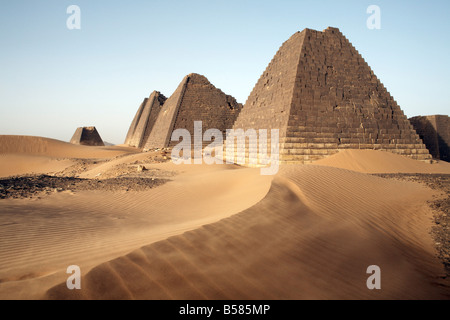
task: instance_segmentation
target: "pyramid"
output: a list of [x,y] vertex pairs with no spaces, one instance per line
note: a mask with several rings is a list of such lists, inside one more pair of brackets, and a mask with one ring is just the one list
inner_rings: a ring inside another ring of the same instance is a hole
[[227,95],[210,83],[206,77],[198,74],[190,74],[185,77],[171,96],[167,99],[158,92],[155,92],[141,104],[131,125],[126,140],[126,144],[148,150],[152,149],[170,147],[179,143],[177,142],[171,142],[171,136],[173,131],[177,129],[187,129],[193,138],[194,134],[194,121],[202,121],[203,133],[208,129],[213,128],[221,130],[223,132],[232,127],[242,107],[232,96]]
[[450,117],[445,115],[433,115],[431,116],[419,116],[409,119],[411,123],[419,135],[434,158],[450,162]]
[[81,127],[77,128],[71,140],[70,139],[70,143],[79,145],[94,146],[104,146],[104,143],[102,139],[97,131],[95,127]]
[[[257,82],[234,125],[233,129],[268,129],[279,129],[280,163],[308,163],[336,153],[343,149],[372,149],[388,151],[420,160],[429,160],[431,156],[404,113],[358,52],[337,28],[330,27],[322,32],[308,29],[296,33],[283,44]],[[258,146],[246,144],[246,150],[254,150]],[[247,151],[246,162],[251,153]]]
[[140,106],[130,127],[124,144],[139,148],[143,148],[150,134],[158,116],[162,106],[167,99],[160,92],[154,91],[149,98],[145,98]]

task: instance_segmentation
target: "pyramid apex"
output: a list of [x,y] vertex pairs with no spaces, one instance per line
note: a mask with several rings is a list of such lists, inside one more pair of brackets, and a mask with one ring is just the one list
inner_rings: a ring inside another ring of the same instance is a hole
[[191,73],[186,76],[187,77],[204,77],[204,76],[197,73]]
[[164,95],[159,91],[155,90],[151,92],[150,97],[153,95],[158,96]]
[[210,84],[210,82],[205,76],[195,73],[190,73],[185,77],[183,81],[189,80],[191,82],[205,84]]
[[329,26],[329,27],[326,28],[323,32],[339,33],[340,33],[340,32],[339,28]]
[[150,94],[149,98],[147,98],[144,100],[152,99],[152,97],[154,97],[159,100],[160,104],[163,104],[167,98],[167,97],[163,96],[165,95],[160,92],[160,91],[155,90]]
[[330,27],[328,27],[322,31],[319,31],[314,29],[308,28],[304,28],[301,32],[299,31],[295,34],[299,33],[308,32],[318,32],[335,33],[341,33],[339,29],[339,28],[328,26]]

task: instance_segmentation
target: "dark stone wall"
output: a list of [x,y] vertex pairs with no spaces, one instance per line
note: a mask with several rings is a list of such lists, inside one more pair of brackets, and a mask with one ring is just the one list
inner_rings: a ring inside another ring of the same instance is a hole
[[450,162],[450,117],[443,115],[434,115],[432,116],[419,116],[411,118],[410,121],[430,152],[433,158]]
[[[232,96],[227,95],[210,83],[206,77],[196,74],[190,74],[187,81],[187,86],[180,105],[173,130],[181,128],[187,129],[193,138],[194,134],[194,121],[202,121],[202,134],[209,129],[219,129],[225,134],[227,129],[232,129],[238,115],[242,108],[242,105],[238,103]],[[175,142],[170,145],[179,143]]]
[[443,115],[435,115],[438,138],[439,147],[440,155],[440,159],[445,161],[450,162],[450,117]]
[[156,121],[145,145],[144,150],[167,147],[179,143],[177,142],[170,143],[170,139],[173,131],[177,129],[187,129],[194,137],[194,121],[202,121],[203,132],[210,128],[218,129],[224,132],[228,129],[231,129],[242,107],[234,98],[224,93],[211,84],[206,77],[196,74],[191,74],[185,77],[172,96],[163,105]]
[[74,144],[90,146],[104,146],[104,143],[102,139],[97,131],[95,127],[81,127],[76,129],[76,131],[71,140],[70,143]]
[[283,44],[258,80],[246,102],[242,111],[236,121],[234,127],[236,129],[280,129],[280,137],[284,137],[288,122],[297,71],[296,67],[299,61],[305,35],[305,31],[295,34]]
[[167,147],[169,143],[172,131],[181,101],[185,91],[188,79],[187,75],[177,88],[175,92],[167,100],[163,105],[155,122],[151,132],[144,146],[144,150]]

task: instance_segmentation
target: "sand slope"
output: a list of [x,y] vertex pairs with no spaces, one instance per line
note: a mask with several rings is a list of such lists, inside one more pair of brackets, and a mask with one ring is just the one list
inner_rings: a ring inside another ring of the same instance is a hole
[[0,154],[0,178],[16,175],[35,174],[52,174],[63,170],[74,164],[74,161],[66,159],[58,159],[42,156],[38,156],[15,154]]
[[105,147],[95,147],[76,145],[52,139],[39,137],[25,136],[14,136],[0,135],[0,178],[18,175],[33,174],[50,174],[59,172],[75,164],[75,162],[68,159],[109,159],[123,155],[136,153],[137,149],[117,146]]
[[[270,187],[271,177],[260,176],[257,169],[233,170],[234,166],[224,166],[219,169],[212,167],[196,168],[187,166],[185,174],[174,177],[171,182],[152,190],[141,192],[110,192],[102,191],[56,194],[41,200],[4,200],[0,202],[0,285],[0,299],[21,298],[40,298],[48,288],[66,279],[66,268],[73,264],[79,265],[86,272],[93,266],[130,252],[146,244],[165,239],[219,220],[251,207],[266,195]],[[194,170],[198,174],[189,173],[190,167]]]
[[[430,234],[431,212],[427,203],[437,192],[416,183],[384,179],[366,174],[398,172],[450,173],[448,163],[427,164],[385,152],[368,150],[347,150],[311,165],[283,166],[275,177],[261,176],[259,170],[229,165],[188,165],[176,166],[171,163],[150,163],[156,154],[136,153],[136,149],[123,147],[92,147],[78,146],[55,140],[35,137],[0,136],[0,176],[29,173],[49,173],[66,169],[76,159],[103,159],[78,174],[84,178],[114,177],[124,166],[131,168],[137,163],[148,163],[149,173],[176,172],[168,183],[157,188],[141,192],[84,191],[56,193],[40,200],[0,200],[0,299],[243,299],[417,299],[450,298],[449,286],[440,277],[444,270],[437,258]],[[66,287],[66,268],[73,264],[81,266],[83,275],[81,291],[69,291]],[[371,265],[379,265],[382,271],[382,291],[371,291],[366,288],[367,268]]]
[[111,158],[123,154],[136,152],[137,149],[117,146],[103,147],[94,147],[78,145],[74,145],[69,143],[53,139],[40,137],[28,136],[22,136],[0,135],[0,154],[21,154],[37,156],[44,156],[58,158],[77,158],[82,159],[103,158]]
[[342,150],[342,151],[332,156],[314,162],[314,165],[319,165],[339,168],[368,173],[450,173],[450,163],[440,161],[437,163],[430,164],[412,159],[403,156],[388,152],[372,150]]
[[[270,190],[264,199],[250,208],[223,220],[141,248],[129,254],[97,266],[82,278],[82,290],[69,291],[63,283],[49,290],[45,297],[68,299],[419,299],[448,298],[448,287],[437,285],[443,268],[437,259],[428,233],[431,225],[430,214],[426,201],[433,195],[433,191],[416,183],[394,181],[341,169],[310,165],[285,167],[273,181]],[[382,291],[371,291],[366,288],[367,268],[371,265],[380,265],[382,273]]]

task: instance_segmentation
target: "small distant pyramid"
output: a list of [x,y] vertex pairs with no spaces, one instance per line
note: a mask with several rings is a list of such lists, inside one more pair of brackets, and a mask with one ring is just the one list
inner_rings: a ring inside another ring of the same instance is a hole
[[[268,129],[278,129],[280,140],[280,163],[308,163],[333,154],[343,149],[371,149],[388,151],[420,160],[429,160],[431,156],[404,113],[358,52],[338,29],[329,27],[322,32],[308,29],[296,33],[282,45],[256,84],[234,125],[234,129]],[[250,152],[245,155],[247,164]],[[246,150],[256,147],[247,145]]]
[[445,161],[450,162],[450,117],[446,115],[433,115],[429,116],[419,116],[411,118],[410,121],[430,152],[433,158]]
[[71,140],[70,139],[70,143],[79,145],[94,146],[104,146],[104,143],[98,132],[95,127],[80,127],[78,128],[77,128]]
[[225,133],[227,129],[231,128],[242,108],[242,104],[237,103],[236,99],[231,96],[227,95],[210,83],[207,78],[201,75],[193,73],[186,76],[172,95],[167,100],[161,93],[154,91],[147,100],[146,98],[139,108],[128,132],[125,143],[131,146],[147,149],[170,147],[178,142],[171,143],[170,139],[173,131],[177,129],[187,129],[193,137],[194,133],[194,121],[203,121],[203,131],[212,128],[218,129]]

